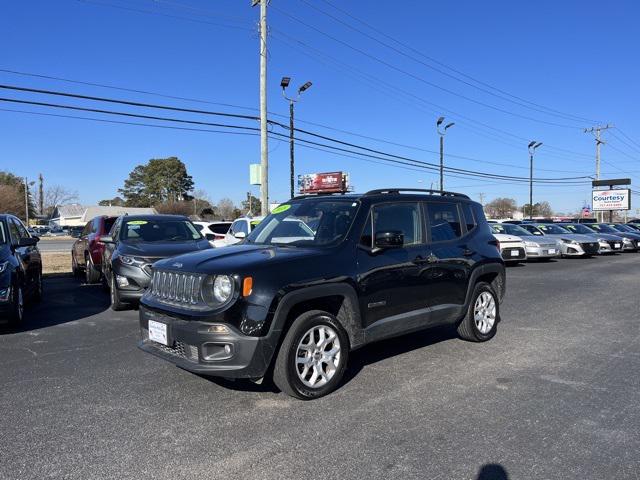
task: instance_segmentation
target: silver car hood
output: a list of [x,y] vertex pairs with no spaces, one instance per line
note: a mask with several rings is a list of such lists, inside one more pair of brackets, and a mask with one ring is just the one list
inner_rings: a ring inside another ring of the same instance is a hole
[[591,243],[596,241],[596,238],[590,235],[580,234],[574,234],[568,233],[566,234],[545,234],[545,236],[557,239],[562,239],[573,240],[579,243]]

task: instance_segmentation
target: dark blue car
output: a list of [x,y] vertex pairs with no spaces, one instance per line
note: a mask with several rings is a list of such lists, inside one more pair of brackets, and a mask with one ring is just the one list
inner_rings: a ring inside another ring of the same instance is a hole
[[9,324],[16,327],[23,321],[24,307],[27,300],[39,300],[42,296],[42,267],[41,256],[37,246],[38,238],[30,235],[21,221],[13,215],[5,214],[0,214],[0,324]]

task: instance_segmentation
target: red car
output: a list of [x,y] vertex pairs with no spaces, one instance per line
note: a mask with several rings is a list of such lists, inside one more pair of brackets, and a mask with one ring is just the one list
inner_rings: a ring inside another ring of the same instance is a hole
[[101,241],[101,236],[105,236],[109,234],[111,228],[118,217],[110,216],[97,216],[86,224],[80,236],[74,243],[72,249],[72,266],[74,275],[79,276],[83,272],[86,283],[95,283],[99,281],[101,277],[101,264],[105,245]]

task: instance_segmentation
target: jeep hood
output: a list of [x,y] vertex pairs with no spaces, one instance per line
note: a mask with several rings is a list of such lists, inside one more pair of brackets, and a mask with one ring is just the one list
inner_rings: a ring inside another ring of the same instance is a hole
[[294,260],[327,254],[327,250],[299,247],[287,247],[240,244],[182,255],[172,258],[159,261],[154,264],[155,269],[180,271],[194,273],[217,274],[232,274],[242,272],[250,272],[255,269],[269,265],[273,265]]
[[188,252],[192,252],[212,248],[206,239],[201,240],[181,242],[172,241],[162,242],[121,242],[118,247],[118,252],[123,255],[128,255],[142,257],[158,257],[165,258],[183,254]]

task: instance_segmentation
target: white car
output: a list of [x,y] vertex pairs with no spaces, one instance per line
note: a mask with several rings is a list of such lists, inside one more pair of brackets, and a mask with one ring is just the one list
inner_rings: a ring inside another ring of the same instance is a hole
[[519,237],[513,235],[493,233],[494,237],[497,239],[502,258],[506,263],[518,263],[527,259],[526,246],[523,240]]
[[230,227],[233,222],[217,221],[211,222],[195,221],[193,223],[203,236],[215,247],[215,241],[223,240]]
[[244,217],[236,219],[231,225],[227,232],[222,239],[217,239],[213,242],[213,246],[217,248],[223,247],[236,244],[243,240],[260,222],[265,217],[261,216],[255,217]]

